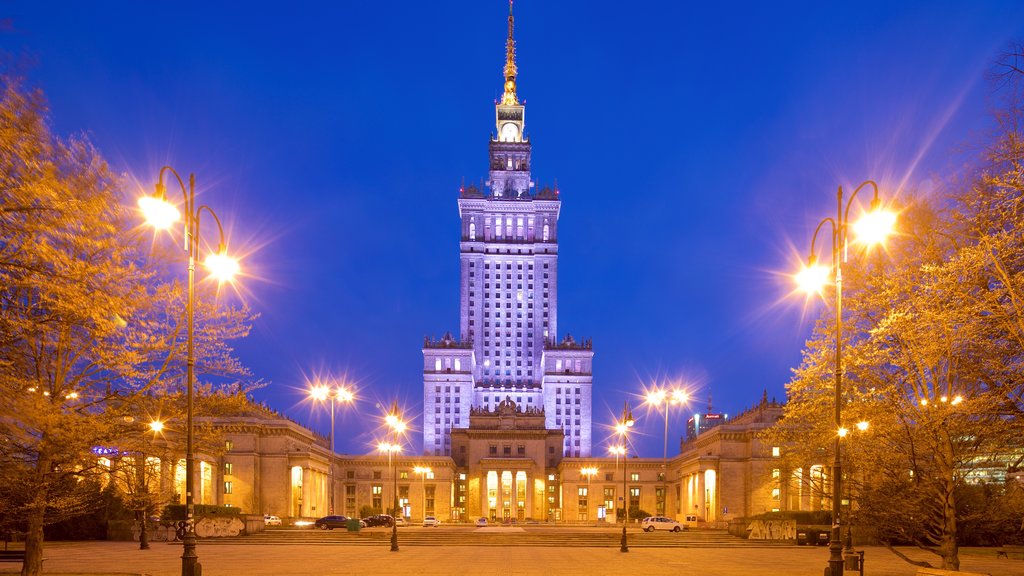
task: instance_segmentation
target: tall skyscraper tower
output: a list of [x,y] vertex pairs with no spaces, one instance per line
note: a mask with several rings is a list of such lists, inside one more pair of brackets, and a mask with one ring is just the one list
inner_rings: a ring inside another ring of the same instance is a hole
[[460,339],[447,334],[439,340],[427,339],[424,344],[424,454],[450,455],[450,429],[468,427],[470,409],[493,410],[504,399],[511,399],[520,410],[544,410],[546,428],[565,430],[564,456],[589,456],[591,451],[592,347],[589,340],[557,339],[558,220],[561,206],[558,189],[543,188],[536,192],[531,176],[531,142],[525,134],[525,106],[518,100],[513,15],[510,0],[503,94],[495,109],[496,134],[489,142],[490,169],[486,192],[473,186],[461,187],[458,204],[461,220]]

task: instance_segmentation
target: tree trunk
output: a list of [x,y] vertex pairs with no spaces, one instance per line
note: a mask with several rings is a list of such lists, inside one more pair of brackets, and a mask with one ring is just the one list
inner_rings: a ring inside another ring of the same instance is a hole
[[50,467],[50,460],[41,456],[36,465],[35,494],[27,515],[27,530],[25,544],[25,558],[21,572],[21,576],[37,576],[42,573],[44,531],[43,532],[48,494],[46,487],[46,475]]
[[948,437],[942,446],[943,469],[940,484],[943,494],[943,521],[941,538],[938,549],[943,561],[942,569],[958,571],[960,564],[958,555],[956,498],[955,494],[956,478],[952,447]]
[[140,522],[139,547],[140,550],[146,550],[150,548],[147,527],[147,510],[136,510],[136,517]]

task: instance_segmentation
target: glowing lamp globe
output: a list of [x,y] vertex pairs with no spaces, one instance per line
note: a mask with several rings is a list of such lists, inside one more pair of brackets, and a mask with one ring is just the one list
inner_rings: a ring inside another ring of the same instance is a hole
[[147,223],[158,229],[165,230],[180,219],[180,214],[175,206],[158,196],[145,196],[138,199],[138,205]]
[[853,228],[856,241],[869,246],[874,245],[883,244],[895,229],[896,217],[896,213],[881,209],[874,209],[863,216],[853,224]]
[[831,270],[828,267],[812,263],[802,268],[795,276],[795,280],[799,288],[806,293],[810,294],[815,293],[820,294],[828,282]]
[[212,276],[221,282],[226,282],[232,280],[235,275],[239,272],[240,266],[237,260],[228,256],[222,251],[217,253],[211,253],[206,259],[204,264]]

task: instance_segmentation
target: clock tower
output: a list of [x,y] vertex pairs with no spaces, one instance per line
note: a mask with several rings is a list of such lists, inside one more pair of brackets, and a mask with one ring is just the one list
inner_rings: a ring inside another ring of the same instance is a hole
[[496,105],[496,138],[492,139],[489,147],[491,163],[490,176],[490,184],[494,196],[500,198],[521,198],[529,193],[532,184],[529,171],[531,146],[524,133],[525,106],[519,102],[516,92],[517,67],[515,62],[514,19],[510,0],[508,22],[508,37],[506,43],[506,59],[504,67],[504,90],[500,101]]
[[518,99],[512,4],[510,0],[502,98],[495,103],[496,132],[489,138],[489,190],[470,185],[459,188],[458,209],[461,223],[460,244],[460,329],[457,336],[447,332],[441,339],[424,340],[424,454],[453,455],[452,431],[470,428],[470,415],[490,414],[513,405],[555,434],[563,456],[586,457],[591,453],[592,346],[590,340],[558,335],[558,222],[561,205],[558,190],[543,186],[536,192],[531,176],[531,142],[524,134],[525,105]]

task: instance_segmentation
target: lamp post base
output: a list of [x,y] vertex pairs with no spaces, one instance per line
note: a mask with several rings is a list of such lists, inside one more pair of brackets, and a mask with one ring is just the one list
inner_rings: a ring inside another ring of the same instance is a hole
[[620,545],[620,552],[629,552],[627,541],[626,527],[624,523],[621,536]]
[[201,566],[198,562],[198,557],[196,551],[196,537],[194,531],[189,531],[185,536],[183,540],[182,569],[182,576],[201,576],[202,571]]
[[395,552],[399,551],[398,539],[397,534],[397,522],[393,522],[391,539],[390,541],[391,545],[390,550],[391,552]]

